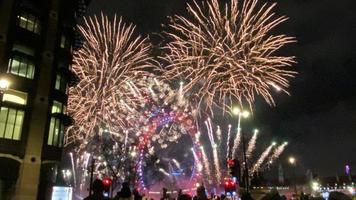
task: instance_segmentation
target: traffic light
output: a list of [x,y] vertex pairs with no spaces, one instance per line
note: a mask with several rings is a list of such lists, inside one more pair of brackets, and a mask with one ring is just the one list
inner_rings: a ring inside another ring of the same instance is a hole
[[230,177],[240,178],[240,165],[238,160],[236,159],[229,159],[228,162],[229,174],[232,176]]
[[227,178],[224,180],[224,187],[226,195],[228,193],[232,193],[236,191],[236,184],[233,179]]
[[111,186],[112,184],[112,180],[111,179],[106,177],[106,179],[105,177],[102,181],[104,189],[105,194],[106,193],[109,193],[110,191]]

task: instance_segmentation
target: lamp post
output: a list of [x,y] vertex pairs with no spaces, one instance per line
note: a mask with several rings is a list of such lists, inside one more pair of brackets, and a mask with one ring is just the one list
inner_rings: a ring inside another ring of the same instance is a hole
[[243,132],[242,134],[242,148],[243,152],[244,168],[244,173],[243,173],[245,178],[244,179],[246,190],[247,193],[249,193],[249,175],[247,162],[246,149],[245,138]]
[[294,194],[297,195],[297,191],[296,180],[295,170],[296,164],[296,158],[292,156],[291,155],[288,159],[288,163],[295,169],[292,169],[292,176],[294,177],[291,177],[295,180],[293,181],[294,183],[293,182],[294,189]]
[[250,113],[247,111],[242,110],[236,107],[234,109],[233,107],[232,113],[236,116],[238,116],[238,135],[241,134],[242,142],[243,153],[244,167],[244,172],[245,176],[244,183],[245,181],[246,192],[249,193],[249,175],[247,162],[246,149],[244,133],[242,132],[241,131],[241,119],[242,117],[245,118],[249,117]]

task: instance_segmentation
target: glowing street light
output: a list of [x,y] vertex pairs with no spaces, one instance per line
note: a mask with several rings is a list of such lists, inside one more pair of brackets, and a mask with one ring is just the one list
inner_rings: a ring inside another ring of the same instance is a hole
[[233,115],[237,115],[241,113],[241,112],[240,108],[236,107],[235,106],[232,110]]
[[236,116],[238,116],[238,134],[240,133],[241,129],[241,117],[246,118],[248,118],[250,114],[248,111],[241,110],[241,109],[237,107],[233,107],[235,108],[232,108],[232,114]]
[[294,156],[293,158],[292,156],[288,158],[288,162],[292,165],[295,165],[296,164],[296,160]]
[[8,80],[4,79],[0,79],[0,107],[2,107],[3,97],[5,92],[9,89],[10,83]]
[[[238,129],[237,134],[239,135],[241,134],[242,139],[243,157],[245,166],[243,167],[245,168],[244,170],[247,175],[245,177],[245,185],[247,193],[249,193],[249,176],[247,162],[246,152],[244,135],[242,131],[242,135],[241,133],[241,117],[246,118],[248,118],[250,114],[248,111],[243,110],[239,109],[241,108],[235,107],[231,109],[233,110],[232,111],[233,115],[238,116]],[[258,130],[256,128],[255,130],[255,134],[257,134]]]
[[312,190],[315,192],[319,190],[320,188],[320,184],[316,181],[312,181],[311,186]]
[[6,91],[7,91],[10,85],[10,82],[8,80],[4,79],[0,79],[0,93],[2,94]]
[[[294,192],[297,196],[298,193],[296,184],[297,184],[296,182],[296,178],[295,169],[292,170],[292,174],[294,181],[293,180],[294,184]],[[290,165],[295,167],[296,165],[296,158],[292,156],[291,155],[288,159],[288,161]]]

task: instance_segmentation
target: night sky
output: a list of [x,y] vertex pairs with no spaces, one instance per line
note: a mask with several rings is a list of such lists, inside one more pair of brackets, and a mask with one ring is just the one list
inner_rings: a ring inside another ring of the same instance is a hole
[[[298,58],[294,69],[299,73],[295,79],[291,81],[290,96],[283,94],[274,93],[277,106],[272,108],[259,99],[256,104],[253,118],[242,124],[246,130],[256,126],[261,130],[261,135],[269,141],[273,138],[280,141],[286,140],[290,142],[288,149],[279,161],[285,165],[287,156],[294,155],[298,160],[298,168],[301,173],[309,169],[322,176],[332,176],[337,173],[341,174],[345,164],[349,164],[356,174],[356,11],[356,0],[286,0],[279,1],[276,11],[278,15],[287,15],[290,19],[276,29],[291,36],[295,36],[298,42],[288,46],[283,51]],[[125,21],[136,23],[138,32],[144,35],[163,30],[161,24],[167,22],[166,16],[178,13],[185,14],[185,0],[93,0],[89,8],[89,15],[102,12],[111,15],[115,13],[124,17]]]

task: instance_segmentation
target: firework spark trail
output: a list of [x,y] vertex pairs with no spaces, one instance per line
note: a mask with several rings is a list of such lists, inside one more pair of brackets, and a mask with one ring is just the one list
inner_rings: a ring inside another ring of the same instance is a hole
[[219,147],[216,142],[214,138],[213,130],[212,125],[210,117],[207,122],[207,124],[208,134],[209,134],[211,139],[210,142],[212,149],[213,153],[214,167],[216,175],[216,179],[218,183],[219,181],[220,183],[221,179],[220,160],[218,152],[218,147]]
[[179,92],[177,93],[179,93],[178,98],[178,102],[179,104],[183,102],[184,98],[183,87],[184,89],[183,84],[183,82],[180,82]]
[[253,173],[258,171],[264,162],[270,154],[272,150],[272,149],[275,145],[275,143],[273,143],[264,150],[266,151],[264,151],[256,162],[251,171],[252,173],[253,175]]
[[91,155],[91,154],[86,152],[84,153],[85,157],[84,155],[85,159],[84,160],[83,170],[87,169],[89,164],[89,162]]
[[216,179],[218,183],[221,181],[221,176],[220,161],[218,154],[218,150],[217,150],[218,148],[216,144],[213,147],[213,151],[214,163],[215,167]]
[[[207,145],[211,145],[212,153],[207,156],[206,152],[202,151],[202,160],[204,173],[209,181],[209,183],[214,184],[220,184],[221,179],[220,178],[226,176],[225,171],[226,173],[228,165],[220,165],[220,158],[225,156],[224,152],[230,152],[226,149],[228,149],[230,145],[216,145],[213,140],[217,134],[211,135],[212,126],[210,121],[206,119],[205,125],[207,130],[208,130],[206,134],[210,137],[207,141],[206,139]],[[285,147],[279,147],[273,154],[272,152],[276,144],[274,142],[270,145],[259,155],[256,151],[257,145],[256,147],[258,137],[257,136],[257,129],[256,129],[247,146],[248,150],[251,155],[249,155],[249,160],[250,168],[251,172],[255,172],[261,169],[265,164],[267,159],[269,162],[269,158],[274,157],[274,160],[278,158]],[[234,139],[235,149],[238,149],[242,138],[238,130],[235,138],[231,137],[231,140]],[[233,154],[233,158],[237,159],[240,163],[243,159],[243,155],[240,153]],[[228,139],[230,133],[231,135],[231,127],[229,124],[228,129],[228,134],[222,139]],[[207,159],[210,159],[210,165],[208,167]],[[217,127],[215,133],[219,130],[220,126],[215,126]],[[212,162],[215,164],[211,164]]]
[[[220,168],[218,152],[217,153],[218,146],[215,141],[212,127],[211,120],[209,117],[208,119],[205,123],[207,130],[210,142],[211,148],[212,146],[213,155],[213,159],[215,172],[216,176],[216,180],[219,181],[221,180],[221,172]],[[210,175],[212,172],[211,170]]]
[[212,179],[211,178],[212,172],[210,167],[209,160],[203,147],[202,145],[201,148],[202,158],[203,160],[204,168],[206,172],[207,178],[208,176],[208,181],[211,185],[212,182]]
[[123,132],[125,132],[125,136],[124,147],[124,153],[126,153],[128,138],[128,134],[130,133],[126,130]]
[[170,177],[170,175],[167,171],[162,168],[159,168],[159,171],[163,173],[165,175],[169,177]]
[[217,130],[216,133],[219,145],[221,142],[221,138],[222,134],[221,131],[220,126],[217,126]]
[[230,147],[231,133],[231,124],[229,124],[228,127],[227,141],[226,146],[227,146],[226,157],[227,159],[230,158]]
[[76,186],[77,181],[76,180],[76,174],[75,165],[74,161],[73,154],[72,152],[68,153],[70,154],[72,169],[73,177],[74,185]]
[[147,69],[153,66],[150,54],[151,47],[148,43],[146,38],[136,37],[134,33],[135,27],[131,24],[125,24],[122,19],[115,16],[111,19],[103,14],[97,16],[84,18],[84,24],[77,27],[84,39],[84,44],[82,48],[74,53],[72,69],[79,79],[79,83],[75,87],[71,87],[69,91],[68,104],[68,113],[73,117],[75,124],[67,129],[65,136],[65,144],[67,145],[77,140],[85,140],[89,138],[100,129],[104,123],[112,132],[118,132],[132,122],[129,118],[133,108],[137,107],[137,102],[135,96],[140,96],[140,88],[136,89],[136,82],[144,76],[148,74]]
[[176,167],[180,169],[181,167],[180,163],[175,159],[172,159],[173,163],[177,166]]
[[201,109],[204,105],[212,114],[212,107],[216,105],[224,108],[237,101],[241,106],[246,102],[251,108],[257,94],[262,96],[268,104],[274,105],[274,100],[270,92],[276,88],[286,93],[289,86],[289,79],[296,74],[291,68],[295,57],[277,55],[278,50],[287,44],[295,42],[294,38],[283,34],[275,35],[271,33],[274,28],[287,20],[287,17],[276,17],[273,11],[275,4],[266,3],[259,7],[258,0],[245,0],[240,4],[240,0],[230,0],[224,5],[218,0],[211,0],[207,1],[194,1],[186,7],[190,16],[182,16],[176,15],[171,18],[167,35],[171,40],[164,48],[165,53],[161,58],[169,65],[162,68],[164,78],[168,80],[179,80],[183,78],[189,82],[185,84],[184,89],[185,94],[194,94],[195,101]]
[[199,160],[199,159],[194,149],[195,148],[191,148],[192,153],[194,158],[196,161]]
[[274,162],[283,152],[288,144],[287,142],[286,142],[282,144],[277,147],[271,156],[269,160],[269,164],[268,162],[269,165],[273,163],[274,163]]
[[231,156],[232,158],[234,157],[241,142],[241,134],[239,130],[237,130],[236,137],[235,136],[233,147],[231,152]]
[[215,141],[212,129],[210,118],[209,119],[205,121],[205,126],[206,126],[209,139],[211,146],[215,146]]
[[255,130],[253,135],[248,144],[248,147],[246,153],[247,159],[250,159],[254,150],[255,150],[257,137],[258,133],[257,130]]

